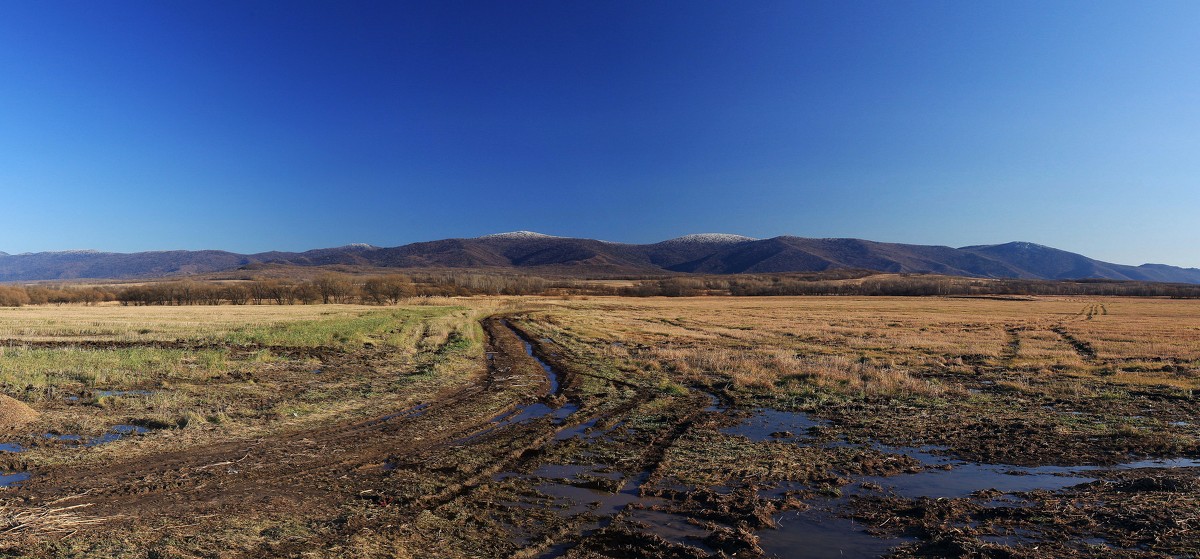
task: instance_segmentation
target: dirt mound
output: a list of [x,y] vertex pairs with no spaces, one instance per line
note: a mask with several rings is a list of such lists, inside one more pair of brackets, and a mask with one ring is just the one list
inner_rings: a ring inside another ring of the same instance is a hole
[[0,429],[9,429],[18,427],[33,421],[38,417],[38,412],[22,402],[8,396],[0,394]]

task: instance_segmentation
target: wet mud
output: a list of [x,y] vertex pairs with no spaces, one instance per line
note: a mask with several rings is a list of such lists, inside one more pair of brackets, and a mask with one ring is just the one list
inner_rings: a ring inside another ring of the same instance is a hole
[[[1063,441],[1046,417],[1064,410],[1100,416],[1103,410],[1075,401],[1030,403],[1027,415],[982,418],[968,410],[948,410],[939,416],[881,401],[838,402],[805,412],[781,410],[710,386],[670,386],[618,375],[544,336],[522,315],[483,320],[488,346],[476,374],[408,406],[379,410],[373,417],[283,433],[270,439],[233,440],[72,466],[3,473],[3,507],[36,510],[69,507],[79,518],[97,522],[66,540],[77,553],[144,556],[144,550],[175,546],[183,556],[211,544],[204,534],[251,534],[225,547],[222,556],[513,557],[519,558],[882,557],[1196,557],[1200,466],[1185,437],[1135,437],[1122,441]],[[125,425],[88,440],[61,435],[53,444],[80,446],[80,451],[125,438],[155,436],[145,426]],[[298,352],[321,363],[322,377],[370,366],[373,361],[338,352]],[[59,549],[32,529],[3,541],[9,553],[53,557]],[[1192,401],[1170,402],[1178,429],[1191,429]],[[1153,395],[1119,405],[1144,406],[1165,402]],[[22,447],[0,448],[18,462]],[[994,389],[982,380],[975,386],[984,396]],[[1013,331],[1013,354],[1019,351],[1019,332]]]

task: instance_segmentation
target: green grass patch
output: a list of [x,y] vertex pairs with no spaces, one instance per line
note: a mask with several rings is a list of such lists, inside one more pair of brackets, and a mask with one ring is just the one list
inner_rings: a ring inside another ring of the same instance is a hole
[[36,387],[81,385],[90,388],[118,388],[137,385],[157,379],[177,378],[186,379],[200,378],[225,370],[228,366],[226,350],[220,349],[191,352],[185,350],[152,348],[147,347],[108,349],[5,347],[0,354],[0,383],[20,387],[32,386]]
[[374,311],[355,316],[339,316],[315,321],[285,322],[270,325],[250,327],[227,333],[221,341],[235,345],[256,345],[298,347],[336,347],[343,348],[359,346],[368,343],[398,347],[406,345],[406,340],[412,340],[411,330],[422,326],[424,322],[447,315],[463,309],[457,307],[420,307]]

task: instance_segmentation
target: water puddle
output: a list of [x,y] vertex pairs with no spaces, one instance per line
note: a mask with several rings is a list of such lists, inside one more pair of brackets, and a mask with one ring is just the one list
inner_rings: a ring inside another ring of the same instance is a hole
[[725,409],[719,397],[714,394],[707,392],[701,392],[710,400],[710,405],[703,409],[704,412],[715,413],[721,413],[725,411]]
[[[500,414],[490,419],[488,426],[457,440],[454,444],[460,445],[488,434],[507,426],[550,417],[554,425],[561,425],[566,422],[567,418],[579,410],[580,406],[575,403],[566,403],[555,407],[543,402],[536,402]],[[509,328],[522,342],[526,352],[543,370],[550,385],[550,395],[557,395],[561,389],[560,374],[552,366],[544,361],[535,354],[532,344],[520,331],[505,322],[505,326]],[[563,434],[559,432],[556,437]]]
[[82,445],[86,447],[92,447],[116,441],[125,437],[132,435],[144,434],[150,431],[148,428],[135,425],[116,425],[107,433],[98,437],[89,440]]
[[839,517],[832,510],[815,508],[804,511],[792,511],[776,517],[777,528],[759,531],[759,546],[770,556],[804,559],[821,559],[839,557],[883,557],[892,548],[912,540],[896,538],[879,538],[867,533],[862,525],[850,519]]
[[560,387],[560,381],[558,373],[553,368],[553,367],[535,355],[533,348],[532,343],[525,339],[517,330],[513,329],[513,332],[517,334],[521,339],[527,354],[531,357],[541,366],[548,378],[550,385],[550,394],[555,395],[559,393]]
[[602,430],[595,428],[600,419],[598,417],[574,427],[561,430],[555,436],[555,441],[560,441],[578,437],[585,440],[593,439],[604,434]]
[[9,487],[29,479],[32,475],[28,472],[12,472],[0,474],[0,487]]
[[[142,426],[121,424],[113,427],[103,435],[94,438],[88,439],[76,434],[44,433],[42,437],[49,440],[61,441],[68,447],[88,448],[112,442],[128,436],[146,433],[151,429]],[[0,488],[7,487],[29,479],[33,473],[26,471],[6,472],[0,473]],[[0,452],[6,452],[17,453],[22,452],[26,449],[17,443],[0,443]]]
[[[642,472],[626,480],[617,492],[611,492],[578,487],[574,485],[558,483],[550,483],[539,486],[538,490],[550,496],[570,499],[580,504],[584,499],[590,499],[586,512],[595,518],[581,526],[579,534],[584,538],[611,524],[616,515],[635,503],[652,506],[655,499],[640,496],[641,488],[649,478],[651,472]],[[536,558],[541,559],[551,559],[563,556],[575,543],[565,542],[549,548]]]
[[686,515],[678,514],[636,506],[630,508],[625,517],[626,521],[669,542],[686,545],[698,548],[707,553],[716,553],[703,541],[712,533],[707,529],[692,523]]
[[[865,476],[843,490],[847,496],[832,500],[805,511],[785,513],[775,517],[778,528],[759,532],[761,547],[770,554],[782,557],[877,557],[886,555],[889,549],[911,540],[877,538],[868,533],[857,523],[840,515],[847,505],[848,495],[864,495],[878,490],[906,498],[964,498],[986,490],[998,490],[1005,498],[989,498],[984,506],[1022,506],[1023,501],[1013,495],[1036,490],[1053,491],[1096,480],[1095,474],[1109,471],[1148,468],[1200,467],[1200,459],[1184,458],[1141,460],[1113,466],[1047,466],[1033,467],[967,462],[944,456],[945,447],[894,447],[870,443],[871,448],[888,453],[906,455],[919,461],[927,468],[919,472],[886,476]],[[801,413],[760,410],[739,425],[721,430],[726,434],[741,435],[756,441],[786,440],[805,445],[803,438],[793,436],[824,424]],[[997,542],[1007,541],[1018,543],[1025,538],[1022,534],[995,535]],[[771,495],[787,489],[786,484]],[[849,446],[842,441],[833,446]]]
[[90,400],[86,400],[82,395],[69,395],[63,397],[66,402],[75,403],[98,400],[104,398],[125,397],[129,396],[146,397],[153,395],[156,391],[148,390],[95,390],[88,393],[84,393],[85,396],[90,396]]
[[987,543],[991,543],[1004,546],[1017,546],[1035,543],[1037,534],[1029,530],[1018,528],[1013,528],[1006,533],[1000,534],[979,536],[980,540]]
[[724,434],[742,436],[758,442],[769,440],[795,437],[806,433],[812,428],[826,425],[826,422],[815,420],[802,413],[764,409],[756,411],[754,415],[738,425],[721,429]]
[[94,393],[96,398],[133,396],[149,396],[153,394],[153,391],[147,390],[96,390]]
[[42,435],[45,439],[61,441],[68,446],[89,448],[116,441],[129,436],[144,434],[152,430],[144,426],[120,424],[114,426],[107,432],[99,436],[87,439],[77,434],[46,433]]
[[525,407],[521,409],[516,413],[512,414],[496,423],[493,429],[497,429],[511,424],[520,423],[548,416],[553,418],[556,424],[562,423],[567,417],[576,412],[580,407],[576,404],[569,403],[557,408],[553,408],[543,403],[539,402]]
[[81,435],[71,434],[46,433],[42,436],[47,439],[64,441],[71,442],[77,442],[82,440]]
[[1053,491],[1097,480],[1088,473],[1148,468],[1200,467],[1200,459],[1183,458],[1142,460],[1110,466],[1050,466],[1028,467],[1000,464],[988,464],[960,461],[931,454],[929,447],[920,449],[875,446],[883,451],[907,455],[921,461],[929,468],[918,473],[881,477],[866,477],[861,480],[879,485],[901,497],[957,498],[966,497],[976,492],[994,489],[1006,494],[1043,490]]
[[[1188,458],[1177,458],[1173,459],[1154,459],[1131,462],[1111,467],[1111,469],[1116,469],[1120,470],[1129,469],[1152,468],[1170,468],[1193,467],[1200,467],[1200,459]],[[1095,469],[1105,469],[1101,467],[1095,467]]]

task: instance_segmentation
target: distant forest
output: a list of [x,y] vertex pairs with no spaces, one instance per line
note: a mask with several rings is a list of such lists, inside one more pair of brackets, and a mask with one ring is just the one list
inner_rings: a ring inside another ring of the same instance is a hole
[[1100,280],[1055,281],[1004,279],[986,279],[925,275],[881,275],[859,270],[837,270],[829,272],[730,276],[699,276],[635,279],[616,282],[537,277],[529,275],[455,271],[365,276],[332,273],[305,280],[267,279],[210,281],[166,280],[135,284],[97,286],[82,284],[43,285],[0,285],[0,307],[53,304],[92,304],[115,301],[123,305],[276,305],[346,303],[393,305],[418,297],[509,295],[668,297],[714,296],[1008,296],[1037,295],[1146,296],[1181,298],[1200,298],[1200,285]]

